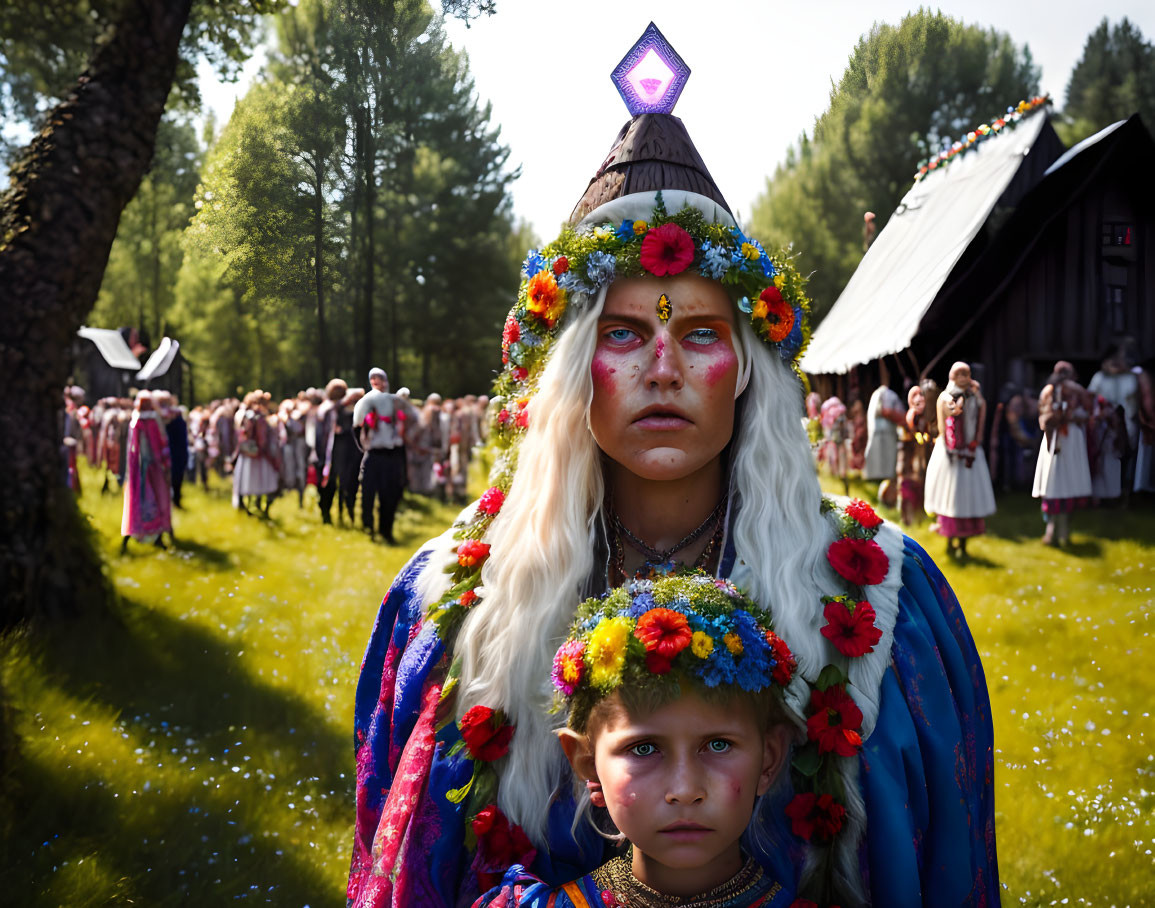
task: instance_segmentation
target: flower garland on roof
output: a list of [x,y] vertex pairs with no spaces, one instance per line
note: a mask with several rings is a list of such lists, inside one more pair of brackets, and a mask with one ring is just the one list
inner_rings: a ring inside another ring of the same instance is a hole
[[921,161],[914,177],[916,184],[931,172],[946,167],[956,158],[1004,130],[1012,130],[1025,116],[1046,105],[1051,103],[1049,94],[1021,101],[1014,107],[1008,107],[1005,114],[979,126],[945,148],[936,155]]

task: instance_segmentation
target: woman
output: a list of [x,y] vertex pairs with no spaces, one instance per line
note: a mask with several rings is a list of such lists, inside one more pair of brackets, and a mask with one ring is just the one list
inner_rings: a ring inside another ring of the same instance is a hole
[[136,398],[130,424],[127,451],[121,533],[122,537],[121,553],[125,554],[130,538],[163,546],[163,533],[167,531],[172,539],[170,476],[171,459],[167,440],[150,391],[140,391]]
[[948,387],[939,395],[936,405],[936,417],[940,431],[927,465],[925,485],[925,511],[936,516],[937,532],[948,539],[947,555],[965,557],[968,538],[985,533],[985,517],[995,512],[996,506],[986,457],[983,450],[986,405],[978,384],[972,379],[970,365],[957,361],[950,369]]
[[[506,368],[496,386],[503,402],[492,430],[498,450],[491,487],[448,533],[428,543],[402,571],[384,600],[363,663],[356,704],[357,819],[348,897],[354,905],[457,905],[478,894],[481,880],[517,862],[554,886],[587,872],[608,857],[606,842],[578,826],[565,757],[551,734],[550,695],[541,682],[581,600],[632,578],[692,565],[729,579],[768,606],[799,664],[786,696],[799,727],[812,717],[816,736],[798,749],[790,797],[762,804],[757,859],[819,904],[921,905],[921,879],[955,904],[997,901],[989,711],[980,666],[958,604],[929,557],[860,502],[847,509],[823,502],[801,421],[803,392],[795,367],[805,339],[803,283],[783,256],[770,256],[740,232],[678,119],[650,113],[632,120],[574,213],[575,229],[526,259],[522,289],[502,337]],[[674,149],[658,167],[644,158],[656,148]],[[609,645],[597,651],[611,664],[615,654]]]
[[1089,417],[1088,392],[1077,383],[1074,367],[1067,361],[1058,361],[1039,397],[1039,425],[1044,434],[1037,461],[1032,497],[1042,499],[1041,507],[1046,526],[1043,542],[1049,545],[1064,545],[1069,541],[1070,515],[1077,507],[1083,506],[1092,493],[1092,480],[1088,456],[1085,426]]

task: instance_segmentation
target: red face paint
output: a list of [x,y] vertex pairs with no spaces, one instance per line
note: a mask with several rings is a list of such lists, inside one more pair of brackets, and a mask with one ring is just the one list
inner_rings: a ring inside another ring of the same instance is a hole
[[716,359],[708,366],[706,373],[706,380],[708,385],[713,386],[721,380],[733,369],[737,367],[737,357],[730,345],[718,344]]
[[659,337],[656,341],[655,349],[655,353],[656,357],[660,359],[663,355],[665,347],[663,339]]

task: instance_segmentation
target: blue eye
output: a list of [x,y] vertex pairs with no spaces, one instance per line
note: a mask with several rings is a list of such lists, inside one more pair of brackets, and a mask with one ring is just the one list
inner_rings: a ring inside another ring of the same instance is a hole
[[605,337],[610,340],[616,343],[623,343],[631,340],[634,336],[634,332],[626,328],[617,328],[606,332]]
[[708,742],[707,746],[711,753],[724,753],[731,749],[732,746],[730,742],[723,739],[714,739]]
[[650,743],[645,742],[634,745],[630,748],[630,752],[641,757],[649,756],[656,753],[656,747]]
[[700,345],[704,345],[712,343],[719,339],[719,335],[716,330],[707,328],[701,328],[693,330],[685,337],[688,342]]

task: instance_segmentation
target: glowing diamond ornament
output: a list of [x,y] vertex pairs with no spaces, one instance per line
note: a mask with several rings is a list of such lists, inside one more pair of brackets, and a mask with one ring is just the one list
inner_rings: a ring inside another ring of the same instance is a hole
[[648,113],[671,114],[690,74],[690,69],[666,40],[652,21],[642,35],[613,71],[611,77],[632,116]]

